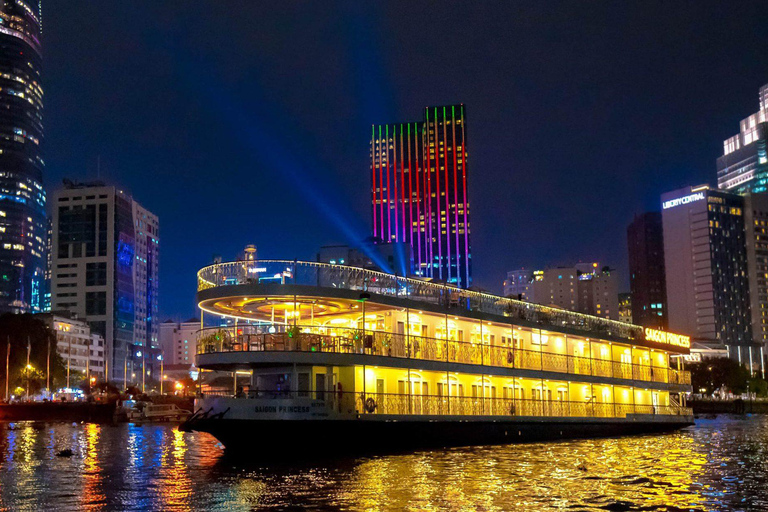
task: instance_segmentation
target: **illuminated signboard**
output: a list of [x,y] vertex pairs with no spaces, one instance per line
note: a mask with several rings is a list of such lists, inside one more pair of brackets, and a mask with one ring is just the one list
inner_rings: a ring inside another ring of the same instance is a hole
[[700,200],[703,200],[705,197],[703,192],[699,192],[671,200],[663,202],[663,209],[668,209],[677,206],[686,204]]
[[690,348],[690,337],[688,336],[676,334],[650,328],[645,328],[645,339],[648,341],[653,341],[659,343],[673,345],[685,348]]

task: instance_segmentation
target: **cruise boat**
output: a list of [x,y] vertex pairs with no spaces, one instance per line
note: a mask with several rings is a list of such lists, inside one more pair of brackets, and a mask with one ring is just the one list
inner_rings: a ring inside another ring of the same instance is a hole
[[[683,369],[683,355],[689,353],[689,337],[423,280],[341,265],[299,261],[261,260],[213,264],[198,271],[197,301],[202,312],[196,364],[203,372],[226,372],[232,385],[226,389],[201,386],[193,415],[182,428],[210,433],[223,443],[228,452],[266,456],[351,451],[385,451],[415,448],[507,443],[667,431],[693,424],[692,410],[685,406],[685,394],[691,391],[690,374]],[[203,327],[208,317],[232,319],[228,327]]]

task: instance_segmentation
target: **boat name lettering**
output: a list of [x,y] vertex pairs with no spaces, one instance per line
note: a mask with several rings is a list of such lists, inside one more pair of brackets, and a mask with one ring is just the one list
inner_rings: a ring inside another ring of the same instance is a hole
[[255,413],[306,413],[310,412],[310,406],[291,406],[281,405],[279,406],[255,406]]
[[684,335],[676,334],[659,330],[650,328],[645,328],[645,339],[649,341],[678,346],[686,348],[690,348],[690,337]]

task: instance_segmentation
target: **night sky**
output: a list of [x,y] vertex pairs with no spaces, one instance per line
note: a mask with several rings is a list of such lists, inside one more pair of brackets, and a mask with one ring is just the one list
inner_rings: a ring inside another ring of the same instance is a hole
[[659,194],[686,185],[715,182],[715,159],[722,154],[722,140],[737,133],[739,121],[758,110],[758,88],[768,82],[768,2],[399,2],[121,2],[49,0],[43,4],[46,186],[51,193],[65,178],[96,180],[99,155],[102,180],[122,186],[161,219],[160,309],[163,316],[182,320],[194,314],[195,271],[217,254],[230,261],[246,243],[256,243],[261,258],[314,259],[318,246],[362,240],[370,231],[370,124],[421,120],[423,107],[464,102],[467,111],[472,247],[475,284],[499,294],[506,270],[596,260],[620,269],[626,282],[626,227],[635,213],[659,208]]

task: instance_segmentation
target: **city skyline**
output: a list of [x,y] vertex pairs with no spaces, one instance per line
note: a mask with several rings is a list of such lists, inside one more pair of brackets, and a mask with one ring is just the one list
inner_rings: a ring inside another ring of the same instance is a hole
[[[339,21],[311,5],[294,17],[245,5],[235,22],[222,12],[204,20],[162,5],[146,4],[144,18],[134,20],[133,9],[82,3],[75,8],[46,3],[46,189],[52,192],[64,176],[84,180],[97,178],[123,186],[158,216],[164,226],[164,248],[161,258],[161,317],[187,318],[193,312],[194,274],[217,253],[230,260],[245,243],[257,243],[263,256],[311,258],[321,244],[357,242],[370,233],[368,146],[371,123],[410,118],[425,105],[465,103],[472,112],[472,229],[475,284],[498,294],[507,269],[595,258],[615,267],[626,278],[625,228],[635,213],[659,208],[658,194],[692,183],[716,182],[715,160],[739,121],[755,110],[755,93],[765,82],[766,57],[752,48],[760,38],[760,5],[735,12],[719,5],[731,25],[718,26],[709,23],[718,13],[698,13],[663,4],[629,5],[609,12],[596,6],[571,6],[552,14],[542,8],[495,5],[475,10],[453,5],[443,14],[447,21],[462,19],[470,28],[499,34],[497,39],[473,46],[471,32],[458,32],[467,45],[448,45],[449,36],[421,23],[428,13],[413,5],[392,5],[365,12],[349,5]],[[549,40],[538,34],[544,23],[568,35],[573,44]],[[426,29],[432,41],[423,48],[405,43]],[[93,21],[93,31],[76,30],[81,16]],[[254,34],[248,20],[264,16],[261,30]],[[302,31],[319,18],[322,32]],[[661,14],[666,21],[657,29],[649,22]],[[302,61],[300,72],[286,63]],[[686,28],[668,31],[675,22]],[[407,46],[408,58],[398,58]]]

